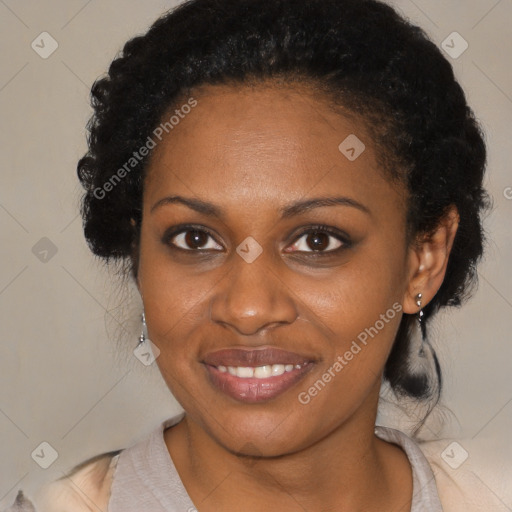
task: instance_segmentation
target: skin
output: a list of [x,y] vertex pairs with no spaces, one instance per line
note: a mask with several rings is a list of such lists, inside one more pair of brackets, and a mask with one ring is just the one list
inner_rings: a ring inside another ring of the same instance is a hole
[[[137,282],[143,300],[149,336],[161,352],[156,362],[169,388],[187,412],[184,421],[164,432],[165,443],[188,492],[200,512],[243,510],[250,512],[272,509],[315,512],[330,510],[361,511],[410,510],[413,474],[405,453],[397,446],[383,441],[373,435],[382,375],[403,312],[398,313],[306,406],[298,401],[298,394],[309,389],[365,329],[371,326],[397,302],[405,313],[416,313],[415,295],[421,291],[425,306],[441,286],[458,221],[456,209],[451,210],[431,238],[407,247],[405,234],[406,196],[402,187],[391,184],[377,164],[375,149],[362,120],[337,113],[313,91],[299,86],[275,87],[269,84],[255,87],[205,86],[193,92],[198,104],[153,150],[145,182]],[[207,352],[224,348],[274,346],[309,356],[317,362],[301,381],[277,398],[256,404],[238,402],[214,388],[201,361]],[[349,197],[368,208],[368,213],[348,204],[316,208],[282,220],[278,209],[295,201],[336,195]],[[299,229],[319,223],[349,234],[351,247],[325,232],[320,257],[307,259],[317,246],[311,236],[299,234]],[[176,202],[154,207],[164,197],[177,195],[209,201],[223,210],[223,216],[209,216]],[[204,236],[201,247],[187,244],[182,235],[164,239],[165,232],[183,222],[212,233]],[[350,134],[356,134],[367,148],[355,161],[348,161],[337,146]],[[235,250],[250,235],[264,251],[249,264]],[[172,250],[172,242],[184,250]]]

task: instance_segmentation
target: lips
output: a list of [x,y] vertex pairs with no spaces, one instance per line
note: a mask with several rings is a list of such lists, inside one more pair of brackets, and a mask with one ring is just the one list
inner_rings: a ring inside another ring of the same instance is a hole
[[255,367],[278,364],[286,365],[290,364],[295,366],[314,361],[311,357],[275,348],[263,348],[261,349],[226,349],[213,352],[207,354],[204,359],[204,363],[216,367],[220,366],[247,367]]
[[[251,403],[258,403],[275,398],[290,389],[306,375],[312,368],[315,362],[311,357],[275,348],[245,349],[234,348],[212,352],[206,355],[203,362],[207,370],[210,382],[218,391],[240,402]],[[280,370],[269,376],[254,373],[255,369],[268,371],[269,367]]]

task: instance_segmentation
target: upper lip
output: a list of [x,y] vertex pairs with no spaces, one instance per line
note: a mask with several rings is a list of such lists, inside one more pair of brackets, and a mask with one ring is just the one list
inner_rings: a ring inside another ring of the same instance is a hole
[[257,349],[239,348],[234,348],[224,349],[208,353],[203,360],[204,363],[213,366],[259,367],[260,366],[278,364],[291,364],[295,365],[313,361],[311,357],[288,351],[272,347],[266,347]]

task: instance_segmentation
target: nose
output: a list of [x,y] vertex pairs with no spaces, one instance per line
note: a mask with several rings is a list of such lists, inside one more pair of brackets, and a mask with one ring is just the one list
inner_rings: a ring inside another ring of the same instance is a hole
[[234,330],[240,335],[253,335],[264,329],[268,329],[281,325],[294,323],[298,315],[297,308],[293,298],[293,292],[284,279],[282,271],[280,276],[278,267],[270,263],[271,258],[266,256],[265,251],[252,263],[247,262],[236,253],[233,258],[233,263],[227,275],[222,279],[210,304],[210,319],[215,322]]

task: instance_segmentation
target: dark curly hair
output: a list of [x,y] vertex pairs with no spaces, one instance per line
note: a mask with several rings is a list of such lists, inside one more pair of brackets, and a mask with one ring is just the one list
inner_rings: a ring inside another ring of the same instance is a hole
[[[133,171],[125,173],[113,184],[114,176],[146,142],[165,115],[199,85],[218,84],[242,85],[262,81],[282,80],[313,85],[316,91],[350,113],[362,117],[371,134],[383,168],[391,180],[399,180],[408,188],[408,241],[430,234],[453,204],[461,217],[443,284],[431,302],[424,307],[423,326],[441,306],[459,306],[468,297],[477,281],[476,265],[483,252],[482,216],[490,201],[482,185],[486,162],[484,136],[447,59],[421,28],[410,23],[389,6],[376,0],[190,0],[159,18],[145,34],[127,41],[120,55],[111,64],[107,75],[94,83],[91,94],[94,113],[89,122],[89,152],[78,162],[78,176],[85,190],[81,206],[85,236],[92,251],[107,262],[124,262],[136,278],[143,183],[148,156],[140,157]],[[420,400],[440,396],[441,372],[434,351],[432,376],[412,373],[408,363],[410,333],[416,316],[404,314],[383,375],[397,394]]]

